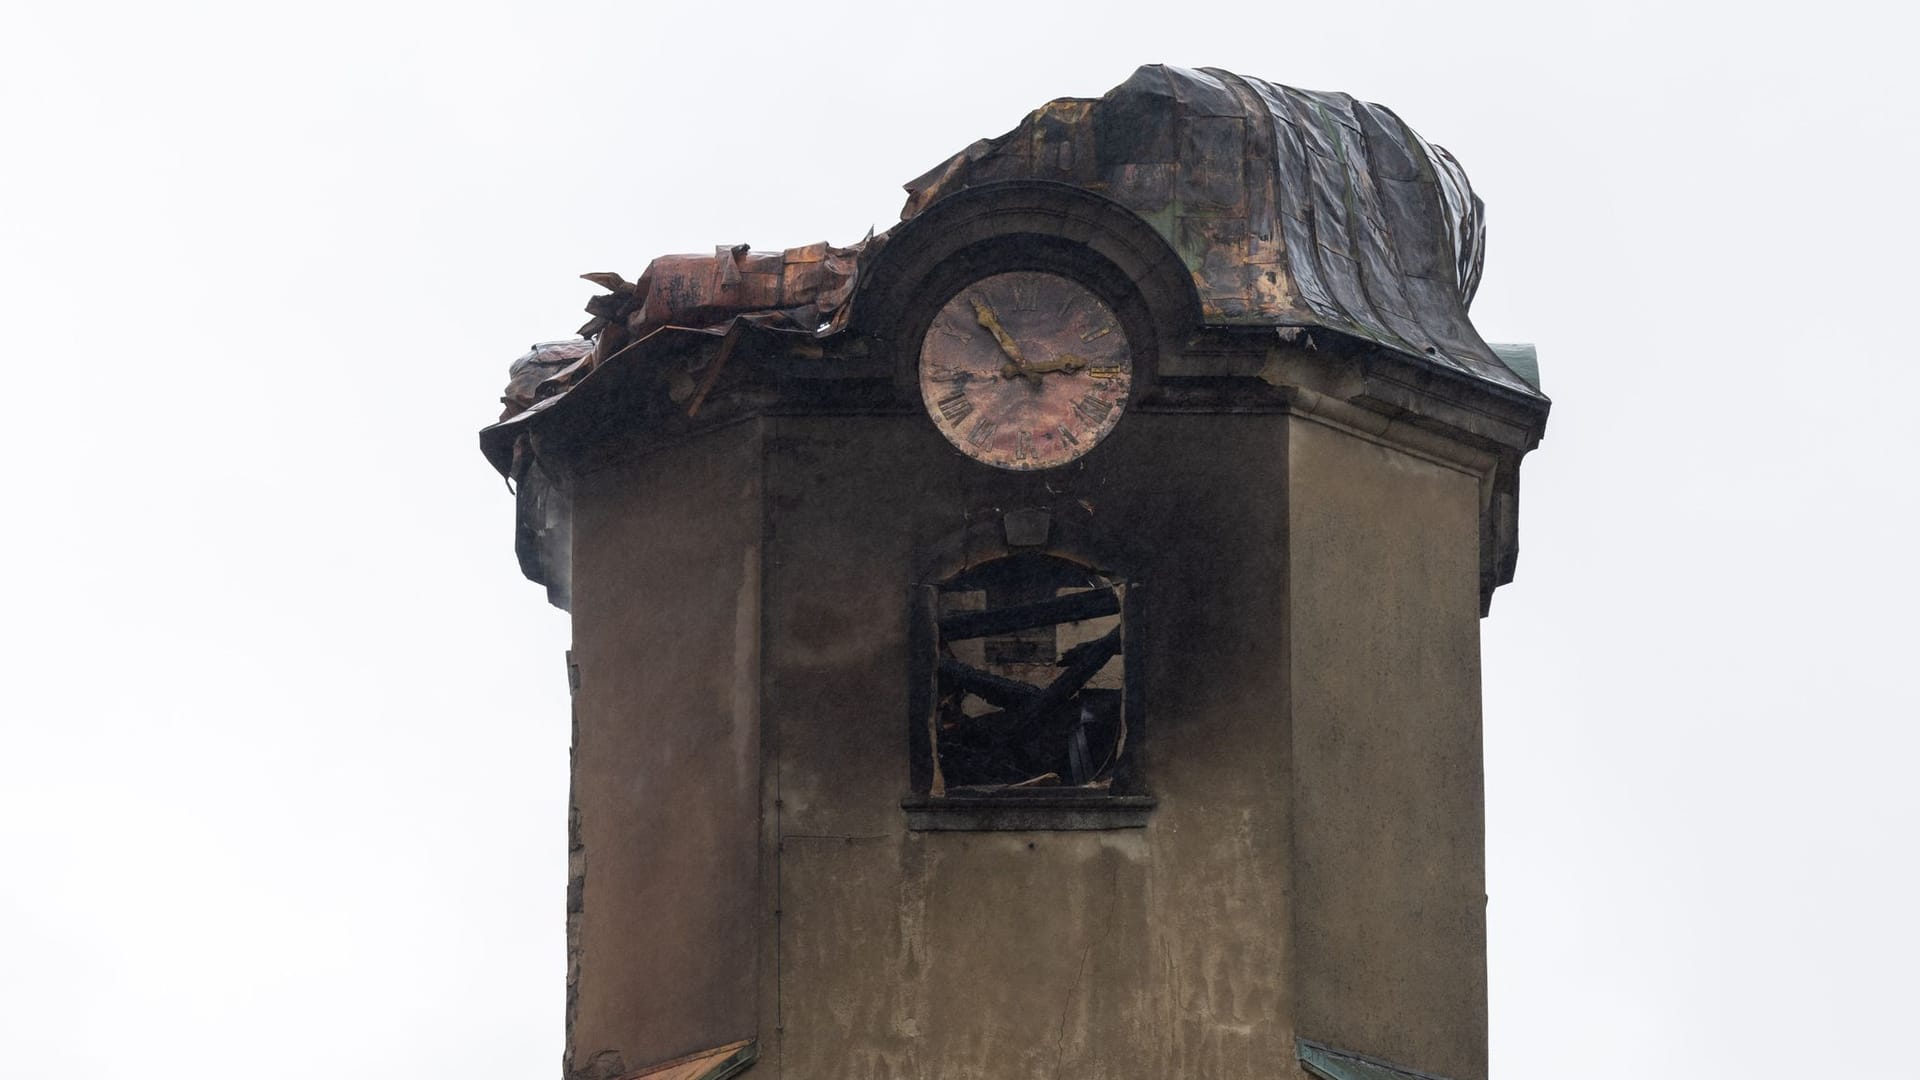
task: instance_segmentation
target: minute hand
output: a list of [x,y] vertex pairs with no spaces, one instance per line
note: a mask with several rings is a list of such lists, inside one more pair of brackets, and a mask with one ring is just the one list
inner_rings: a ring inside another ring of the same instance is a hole
[[1014,363],[1024,366],[1025,362],[1018,347],[1002,326],[990,306],[983,300],[976,297],[971,299],[978,323],[989,330],[1001,348]]
[[1087,361],[1078,355],[1067,353],[1046,361],[1037,361],[1025,364],[1022,369],[1025,374],[1036,376],[1042,374],[1056,372],[1073,373],[1087,366]]

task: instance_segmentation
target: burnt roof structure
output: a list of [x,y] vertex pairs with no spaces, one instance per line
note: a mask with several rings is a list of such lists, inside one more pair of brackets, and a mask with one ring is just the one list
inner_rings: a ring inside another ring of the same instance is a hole
[[1109,197],[1150,223],[1191,272],[1202,321],[1212,325],[1266,325],[1330,329],[1453,368],[1523,395],[1539,392],[1505,366],[1473,328],[1466,311],[1480,278],[1484,247],[1483,207],[1451,153],[1428,143],[1389,110],[1342,94],[1304,91],[1212,68],[1196,70],[1151,64],[1099,99],[1059,99],[1039,108],[1011,133],[975,144],[909,184],[905,222],[958,190],[997,181],[1038,180],[1068,184]]
[[[580,340],[539,344],[514,363],[500,421],[481,432],[482,449],[501,473],[524,486],[540,440],[577,444],[633,412],[632,381],[659,375],[689,419],[697,416],[741,345],[808,379],[871,377],[872,358],[893,352],[890,320],[918,284],[929,246],[953,255],[957,236],[1022,230],[1100,247],[1150,293],[1160,319],[1193,332],[1267,330],[1402,367],[1408,380],[1466,384],[1496,401],[1527,448],[1537,441],[1547,410],[1531,346],[1491,346],[1467,316],[1484,260],[1484,208],[1455,157],[1427,141],[1389,109],[1339,93],[1305,91],[1217,69],[1148,65],[1098,99],[1064,98],[1045,103],[1006,134],[974,143],[911,182],[899,225],[844,248],[821,243],[768,253],[737,245],[654,259],[635,283],[609,272],[582,275],[610,291],[591,300]],[[560,529],[549,492],[521,492],[519,550],[527,576],[565,593],[537,551],[542,530]],[[690,350],[714,354],[697,378],[662,360]],[[1511,543],[1504,543],[1495,581],[1511,577]]]

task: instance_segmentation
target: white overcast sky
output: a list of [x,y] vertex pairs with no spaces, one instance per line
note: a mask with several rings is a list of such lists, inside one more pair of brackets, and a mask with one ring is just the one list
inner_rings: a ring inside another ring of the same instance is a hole
[[1212,66],[1385,103],[1461,159],[1488,206],[1489,256],[1473,318],[1489,340],[1537,342],[1555,413],[1523,472],[1521,565],[1484,624],[1492,1050],[1496,1078],[1805,1077],[1840,1053],[1849,1077],[1915,1078],[1920,701],[1915,681],[1920,368],[1913,340],[1917,94],[1904,4],[932,3],[928,4],[13,3],[0,13],[0,311],[11,391],[0,535],[0,1076],[516,1079],[557,1075],[562,1013],[567,624],[513,563],[510,498],[474,446],[515,354],[584,322],[585,270],[636,273],[657,253],[854,240],[897,219],[905,180],[1054,96],[1099,95],[1145,62]]

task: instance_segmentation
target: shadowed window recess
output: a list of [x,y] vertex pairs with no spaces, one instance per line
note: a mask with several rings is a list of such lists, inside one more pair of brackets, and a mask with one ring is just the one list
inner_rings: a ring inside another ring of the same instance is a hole
[[1136,750],[1143,733],[1137,672],[1129,674],[1129,632],[1137,627],[1139,584],[1058,556],[1034,552],[1011,555],[975,565],[939,584],[917,590],[914,736],[915,794],[932,799],[1099,798],[1140,793]]

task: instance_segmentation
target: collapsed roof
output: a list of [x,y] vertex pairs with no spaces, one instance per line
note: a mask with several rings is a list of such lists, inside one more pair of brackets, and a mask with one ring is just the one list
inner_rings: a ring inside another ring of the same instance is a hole
[[[1224,71],[1149,64],[1099,99],[1063,98],[1046,103],[1007,134],[975,143],[908,184],[903,225],[958,191],[1007,180],[1048,181],[1074,186],[1115,201],[1151,225],[1190,270],[1203,324],[1324,328],[1349,335],[1525,396],[1541,398],[1537,385],[1507,364],[1477,333],[1466,314],[1480,276],[1484,247],[1483,207],[1453,155],[1423,139],[1388,109],[1338,93],[1305,91]],[[828,337],[847,331],[862,300],[863,274],[890,237],[881,233],[844,248],[821,243],[770,253],[735,244],[707,254],[661,256],[632,284],[612,272],[583,275],[611,291],[589,302],[590,321],[580,330],[592,348],[563,343],[519,362],[503,421],[567,389],[621,349],[666,327],[721,333],[740,324]],[[554,347],[569,353],[566,364],[549,364]],[[529,367],[543,368],[543,379],[527,381]]]
[[899,294],[883,252],[906,245],[918,222],[937,232],[936,209],[1020,185],[1039,185],[1097,202],[1156,238],[1193,326],[1169,328],[1186,334],[1210,327],[1266,327],[1331,333],[1480,387],[1544,417],[1546,406],[1530,346],[1491,348],[1466,313],[1481,275],[1485,212],[1455,157],[1425,140],[1388,109],[1337,93],[1304,91],[1220,70],[1148,65],[1098,99],[1062,98],[1043,104],[1007,134],[974,143],[906,185],[909,196],[897,227],[842,248],[823,243],[765,253],[740,245],[654,259],[635,283],[609,272],[583,275],[609,291],[590,300],[580,340],[541,344],[515,362],[500,421],[481,432],[482,448],[498,470],[522,485],[518,543],[523,569],[565,605],[565,586],[541,549],[556,543],[567,514],[546,482],[524,490],[535,455],[528,433],[566,430],[572,391],[585,382],[632,376],[693,345],[721,343],[686,411],[694,416],[737,342],[749,336],[777,335],[820,345],[787,351],[831,366]]

